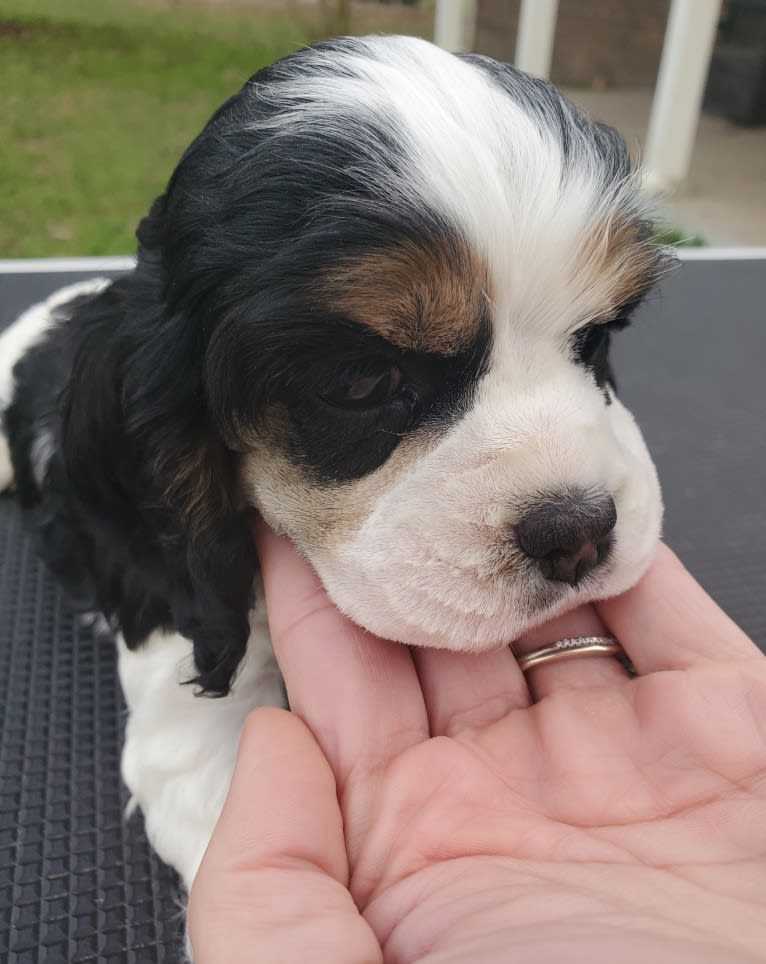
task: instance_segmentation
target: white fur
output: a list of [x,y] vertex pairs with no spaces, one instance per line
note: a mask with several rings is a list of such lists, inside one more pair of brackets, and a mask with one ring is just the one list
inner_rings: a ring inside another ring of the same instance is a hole
[[[56,291],[47,299],[30,307],[10,326],[0,334],[0,492],[9,487],[13,480],[11,461],[6,438],[2,431],[2,418],[13,398],[14,388],[13,369],[19,359],[32,347],[40,342],[48,330],[55,322],[55,311],[77,297],[87,294],[94,294],[101,290],[109,283],[107,279],[95,279],[70,285]],[[46,441],[47,432],[36,440],[35,474],[39,481],[43,474],[52,450],[50,438]]]
[[14,385],[12,371],[16,363],[30,347],[40,342],[55,320],[54,312],[75,298],[88,294],[95,294],[101,290],[109,283],[107,279],[94,279],[73,284],[57,290],[45,300],[34,305],[27,310],[10,326],[0,334],[0,411],[4,411],[12,400]]
[[51,458],[55,451],[55,443],[52,431],[47,427],[43,426],[33,441],[31,448],[31,458],[33,474],[35,481],[38,486],[42,486],[47,468]]
[[263,606],[251,616],[251,633],[247,654],[229,695],[222,699],[197,697],[194,685],[180,685],[195,675],[190,641],[179,635],[155,631],[139,650],[129,650],[120,638],[118,645],[120,679],[130,712],[122,758],[122,775],[136,805],[143,811],[148,838],[162,859],[176,868],[189,889],[223,806],[231,778],[242,725],[249,711],[257,705],[284,706],[284,691],[271,647]]

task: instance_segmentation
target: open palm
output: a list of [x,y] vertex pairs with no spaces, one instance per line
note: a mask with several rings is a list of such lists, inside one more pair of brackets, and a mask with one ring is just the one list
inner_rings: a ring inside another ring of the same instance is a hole
[[[540,667],[523,677],[510,650],[477,657],[407,649],[370,637],[341,619],[288,545],[265,533],[261,538],[271,626],[293,709],[306,723],[278,711],[257,711],[246,728],[237,776],[218,831],[203,866],[191,906],[192,935],[199,960],[248,959],[231,945],[238,932],[237,908],[248,906],[250,924],[259,919],[252,959],[354,961],[645,960],[651,956],[676,961],[761,960],[766,936],[766,660],[663,549],[642,584],[623,598],[565,617],[517,644],[528,649],[561,636],[603,631],[601,620],[621,639],[640,675],[633,680],[613,658],[582,658]],[[291,929],[282,929],[279,895],[289,892]]]

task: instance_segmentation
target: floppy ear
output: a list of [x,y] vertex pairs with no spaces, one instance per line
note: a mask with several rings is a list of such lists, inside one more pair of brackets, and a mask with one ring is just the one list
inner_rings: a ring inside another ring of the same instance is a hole
[[189,436],[165,440],[155,463],[156,478],[163,489],[163,500],[171,515],[172,525],[181,535],[174,551],[166,553],[178,579],[170,594],[171,609],[176,626],[182,634],[192,639],[198,676],[193,680],[209,693],[225,695],[238,666],[244,656],[249,635],[249,613],[252,603],[252,588],[257,566],[257,558],[251,534],[250,512],[238,505],[235,457],[223,445],[208,425],[202,425]]
[[[206,391],[206,355],[220,324],[225,328],[231,307],[240,304],[236,267],[246,263],[243,285],[247,287],[272,248],[270,236],[254,209],[251,152],[255,135],[250,128],[258,88],[249,82],[217,111],[180,160],[163,195],[156,199],[137,231],[139,245],[137,269],[117,281],[76,315],[76,349],[70,385],[62,405],[62,441],[68,478],[96,533],[99,552],[112,552],[97,574],[102,608],[118,615],[128,646],[138,645],[156,626],[174,627],[193,641],[198,683],[208,693],[225,694],[247,647],[252,586],[257,564],[247,509],[239,498],[237,454],[228,447],[220,429],[220,411],[212,418]],[[222,379],[228,384],[235,359],[226,357]]]
[[[137,268],[82,308],[72,320],[77,346],[72,372],[61,406],[61,441],[67,481],[81,508],[82,528],[96,545],[98,605],[118,617],[128,645],[135,648],[155,627],[175,628],[192,641],[198,676],[193,681],[209,694],[224,695],[245,652],[248,638],[252,586],[257,564],[246,510],[238,500],[235,454],[226,448],[207,417],[202,379],[206,338],[194,320],[167,309],[161,264],[150,248],[143,248]],[[159,200],[141,230],[149,235]]]

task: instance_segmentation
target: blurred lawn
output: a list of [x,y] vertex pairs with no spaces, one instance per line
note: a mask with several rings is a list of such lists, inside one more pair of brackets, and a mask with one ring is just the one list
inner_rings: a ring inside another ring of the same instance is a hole
[[[0,0],[0,258],[133,253],[135,227],[154,197],[161,192],[179,156],[215,108],[261,66],[333,30],[318,8],[193,3],[186,0]],[[360,2],[352,7],[351,31],[426,33],[432,21],[429,10]]]

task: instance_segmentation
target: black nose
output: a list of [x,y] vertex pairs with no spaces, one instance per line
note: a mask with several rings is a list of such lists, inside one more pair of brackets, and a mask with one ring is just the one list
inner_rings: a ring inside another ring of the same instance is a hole
[[611,533],[617,521],[616,507],[610,496],[571,496],[559,496],[544,500],[524,516],[516,526],[518,541],[524,553],[538,562],[542,573],[547,580],[560,581],[575,585],[605,558],[611,546]]

